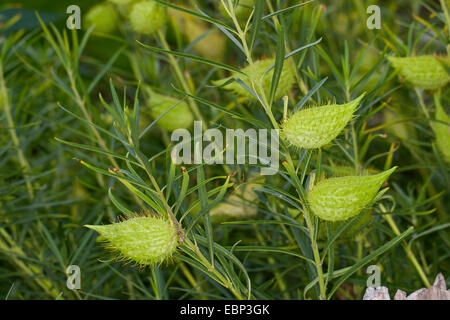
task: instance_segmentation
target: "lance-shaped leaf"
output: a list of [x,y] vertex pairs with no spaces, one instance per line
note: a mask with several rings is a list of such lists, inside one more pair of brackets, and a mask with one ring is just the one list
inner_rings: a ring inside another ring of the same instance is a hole
[[319,148],[327,144],[337,137],[351,119],[353,115],[364,95],[364,94],[346,104],[339,105],[335,104],[304,108],[290,116],[283,125],[282,131],[282,135],[289,142],[296,147],[310,149]]
[[139,216],[130,218],[122,222],[102,226],[98,225],[86,225],[86,227],[97,231],[100,235],[99,240],[105,241],[107,248],[112,250],[119,254],[119,260],[130,260],[141,266],[159,264],[171,257],[178,245],[178,237],[176,228],[169,223],[169,221],[160,218],[149,216]]
[[443,62],[446,61],[448,65],[449,57],[443,57],[439,58],[432,55],[424,55],[426,56],[410,57],[388,57],[389,62],[390,61],[394,68],[398,70],[400,76],[408,83],[416,87],[429,90],[433,90],[445,86],[450,80],[450,76],[445,67]]
[[398,167],[394,167],[377,175],[363,176],[350,176],[325,179],[317,183],[308,194],[307,199],[310,207],[314,214],[324,220],[331,221],[339,221],[347,219],[357,215],[373,201],[381,186],[394,171]]

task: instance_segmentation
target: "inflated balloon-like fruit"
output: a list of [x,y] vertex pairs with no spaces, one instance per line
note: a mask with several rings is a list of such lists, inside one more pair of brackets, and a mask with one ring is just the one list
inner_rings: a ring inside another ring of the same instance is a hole
[[[255,189],[262,186],[257,183],[247,183],[237,187],[219,203],[212,208],[209,213],[211,218],[212,223],[216,224],[227,221],[246,219],[252,218],[256,216],[258,212],[257,204],[258,200],[258,196]],[[199,203],[189,211],[194,218],[200,211],[200,205]]]
[[187,103],[178,99],[168,96],[162,95],[151,91],[150,98],[150,113],[153,118],[156,119],[169,109],[176,104],[178,104],[158,120],[158,124],[163,128],[170,131],[181,128],[188,129],[192,124],[194,119],[192,114]]
[[99,240],[104,241],[106,248],[110,249],[119,254],[119,260],[127,260],[132,261],[141,266],[158,264],[163,262],[170,258],[175,251],[178,245],[178,237],[176,228],[169,223],[170,222],[161,218],[147,216],[141,217],[133,217],[121,222],[102,226],[98,225],[86,225],[86,227],[97,231],[100,235]]
[[89,10],[86,15],[85,20],[87,27],[95,26],[94,29],[96,32],[105,33],[110,33],[115,30],[119,22],[119,16],[113,6],[107,3],[103,3],[96,5]]
[[290,116],[284,123],[282,127],[282,134],[288,142],[297,147],[309,149],[319,148],[327,144],[337,137],[352,118],[354,113],[365,94],[362,95],[346,104],[337,105],[333,104],[304,108]]
[[399,70],[399,75],[408,83],[416,87],[429,90],[437,89],[446,85],[450,80],[450,76],[446,69],[445,69],[443,61],[449,61],[449,57],[438,57],[431,55],[423,55],[425,56],[409,57],[387,57],[395,69]]
[[136,0],[107,0],[119,6],[126,6],[132,4],[134,2],[136,2]]
[[[248,76],[256,85],[262,80],[262,86],[266,97],[268,98],[270,93],[273,73],[275,68],[273,68],[265,74],[266,70],[275,63],[275,59],[271,58],[256,61],[252,67],[248,66],[240,70]],[[294,75],[287,61],[285,61],[282,70],[278,86],[275,93],[274,98],[278,99],[287,94],[291,88],[294,82]],[[234,81],[223,86],[225,89],[234,91],[237,95],[246,97],[250,99],[257,99],[238,82]],[[249,87],[253,89],[251,82],[247,77],[236,73],[230,77],[212,82],[216,85],[223,85],[232,78],[238,78],[244,82]],[[262,94],[257,91],[258,96]]]
[[[238,21],[242,22],[246,22],[250,15],[255,5],[254,0],[239,0],[238,4],[237,5],[234,9],[235,14]],[[227,18],[230,18],[229,15],[226,10],[221,1],[219,1],[220,3],[219,8],[222,15]]]
[[143,0],[107,0],[110,2],[116,5],[116,9],[117,8],[119,12],[125,16],[127,16],[132,8],[133,4],[134,4]]
[[[226,39],[222,33],[218,30],[214,30],[210,31],[204,24],[191,18],[186,23],[186,33],[187,37],[190,42],[197,41],[194,46],[195,51],[199,53],[203,57],[209,59],[218,61],[222,60],[225,53],[226,45]],[[206,36],[203,35],[209,32]],[[197,39],[203,36],[200,40]]]
[[210,29],[205,22],[188,14],[175,9],[169,8],[168,13],[171,18],[176,21],[176,26],[180,33],[186,37],[189,43],[196,42],[193,46],[194,50],[201,56],[211,60],[219,61],[223,59],[226,48],[226,37],[219,29]]
[[256,216],[258,211],[257,206],[250,203],[257,201],[258,197],[255,189],[260,186],[259,184],[251,183],[239,187],[222,202],[210,210],[210,215],[213,223],[218,223],[220,222],[238,219],[246,219],[251,218]]
[[386,171],[375,175],[365,176],[352,176],[333,178],[323,180],[317,183],[307,195],[307,200],[313,213],[323,220],[332,221],[339,221],[347,219],[357,215],[373,201],[383,183],[387,180],[390,175],[395,171],[396,166]]
[[442,122],[436,122],[432,125],[435,135],[436,139],[436,143],[439,149],[447,162],[450,162],[450,118],[445,112],[441,104],[439,102],[436,106],[435,119]]
[[403,119],[401,115],[397,112],[392,111],[386,108],[387,109],[383,110],[384,123],[389,124],[387,123],[392,123],[392,124],[386,127],[386,131],[398,137],[403,139],[407,139],[410,135],[410,129],[407,124],[403,121],[401,120]]
[[152,35],[165,25],[167,19],[165,7],[154,1],[150,0],[144,0],[133,5],[129,14],[129,20],[133,30],[139,33],[146,35]]

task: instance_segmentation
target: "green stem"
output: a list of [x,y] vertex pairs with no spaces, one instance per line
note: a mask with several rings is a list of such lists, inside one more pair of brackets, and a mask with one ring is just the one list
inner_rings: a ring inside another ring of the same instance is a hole
[[[402,241],[402,246],[410,261],[411,261],[423,282],[426,287],[430,287],[431,285],[427,278],[427,277],[423,269],[412,251],[405,241]],[[383,214],[384,219],[387,221],[392,230],[396,236],[400,235],[401,233],[396,224],[394,220],[390,214]],[[381,203],[379,206],[382,212],[385,213],[387,212],[383,205]]]
[[190,240],[186,238],[185,243],[186,247],[193,251],[197,256],[200,260],[204,267],[216,277],[220,281],[219,283],[224,287],[231,291],[235,297],[239,300],[243,300],[244,299],[240,294],[234,287],[231,282],[227,279],[211,265],[209,261],[204,256],[196,245],[193,244]]
[[[280,289],[283,294],[283,298],[286,299],[290,299],[289,295],[286,291],[287,287],[285,282],[280,274],[276,269],[274,273],[276,281]],[[266,243],[259,230],[255,225],[254,228],[258,241],[264,246],[266,246]],[[269,256],[267,260],[270,265],[274,265],[275,264],[275,260],[274,258]]]
[[[304,214],[311,241],[311,245],[314,257],[315,266],[319,282],[320,299],[326,299],[326,289],[325,282],[320,255],[315,236],[315,227],[312,221],[307,203],[304,201],[305,197],[305,193],[294,170],[290,170],[292,179],[298,182],[298,186],[297,191],[304,205]],[[254,70],[254,63],[245,37],[245,33],[243,32],[235,15],[233,6],[230,0],[228,0],[228,8],[237,32],[242,43],[247,60],[251,69]],[[253,79],[250,79],[253,85],[257,87],[257,91],[261,98],[260,102],[275,129],[279,129],[279,126],[272,113],[270,104],[269,104],[262,85],[261,81],[257,81],[257,84],[253,83]],[[294,168],[292,160],[289,153],[286,153],[286,159],[289,167],[293,169]]]
[[296,185],[296,189],[299,196],[300,201],[304,209],[303,213],[305,218],[306,224],[308,230],[311,243],[311,247],[313,252],[314,262],[315,267],[317,274],[319,285],[320,299],[322,300],[326,299],[326,288],[324,275],[322,266],[322,262],[319,251],[317,243],[315,236],[315,226],[311,218],[311,212],[309,207],[307,201],[305,201],[306,195],[304,190],[299,180],[294,168],[293,162],[291,158],[289,153],[286,153],[286,167],[291,178]]
[[3,74],[3,68],[1,63],[0,66],[0,101],[3,105],[7,122],[8,132],[10,133],[11,139],[17,151],[17,155],[19,163],[24,170],[24,174],[26,186],[30,197],[32,200],[34,197],[34,193],[32,185],[29,179],[29,175],[31,174],[31,167],[24,154],[21,148],[20,141],[15,130],[15,126],[11,110],[11,106],[9,103],[9,99],[7,90]]
[[6,231],[2,228],[0,228],[0,235],[4,238],[7,243],[3,242],[0,237],[0,249],[10,253],[11,260],[29,277],[35,281],[47,294],[56,299],[61,294],[52,286],[51,282],[44,278],[44,279],[39,278],[43,273],[41,269],[33,265],[27,266],[24,262],[20,260],[17,256],[22,257],[26,256],[22,249],[18,246]]
[[[182,86],[184,91],[192,95],[192,93],[190,89],[178,63],[174,56],[169,54],[168,56],[170,64],[174,70],[177,77]],[[208,126],[199,110],[199,109],[196,103],[192,98],[188,98],[189,105],[196,118],[202,122],[205,129],[206,130]],[[163,46],[165,50],[171,51],[169,44],[168,44],[164,35],[160,29],[158,32],[158,37]]]
[[416,86],[414,89],[419,101],[420,107],[421,105],[422,110],[427,118],[428,119],[430,119],[430,116],[423,99],[423,96],[419,89]]
[[450,16],[448,8],[444,0],[440,0],[440,3],[444,13],[444,15],[446,19],[447,28],[447,32],[449,35],[449,39],[450,41],[450,34],[449,34],[450,30]]

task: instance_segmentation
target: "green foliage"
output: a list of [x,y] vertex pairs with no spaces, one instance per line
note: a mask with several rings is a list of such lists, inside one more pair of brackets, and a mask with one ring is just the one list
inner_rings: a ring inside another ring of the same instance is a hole
[[[113,33],[106,34],[95,29],[67,30],[65,9],[71,2],[25,1],[2,1],[0,11],[0,298],[18,299],[361,299],[366,285],[365,267],[373,263],[381,267],[382,285],[411,292],[426,285],[439,271],[447,275],[450,269],[448,223],[450,180],[448,161],[448,119],[450,100],[448,81],[449,16],[445,1],[383,1],[381,30],[366,29],[366,8],[372,1],[253,1],[231,1],[158,1],[111,1],[119,20]],[[202,121],[203,129],[277,129],[280,133],[280,169],[276,175],[259,176],[261,164],[174,164],[170,131],[180,126],[192,131],[192,120]],[[103,259],[107,254],[97,239],[97,233],[82,226],[94,226],[122,256],[145,268]],[[66,267],[76,264],[82,269],[82,290],[69,290],[66,286]],[[393,57],[426,58],[426,64],[412,63],[413,73],[395,64]],[[204,50],[213,33],[221,36],[213,55]],[[151,211],[151,216],[118,222],[118,217]],[[188,34],[173,12],[177,12],[196,29]],[[82,16],[100,2],[80,1]],[[164,93],[164,103],[155,103],[155,92]],[[304,129],[314,144],[304,144]],[[338,213],[340,221],[328,221]],[[323,108],[323,101],[333,101]]]

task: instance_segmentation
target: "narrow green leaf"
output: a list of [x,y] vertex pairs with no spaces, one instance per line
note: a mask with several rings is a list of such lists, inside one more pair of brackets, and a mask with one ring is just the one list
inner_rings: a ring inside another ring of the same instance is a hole
[[114,205],[122,212],[126,215],[132,216],[133,214],[133,212],[131,210],[127,209],[125,205],[113,195],[113,194],[110,187],[108,190],[108,195]]
[[154,52],[160,53],[164,53],[180,57],[185,58],[198,62],[216,67],[241,74],[245,76],[245,74],[243,73],[238,69],[234,67],[224,64],[210,60],[197,56],[184,53],[162,49],[144,44],[138,41],[137,42],[146,48]]
[[414,227],[411,227],[384,245],[375,250],[374,252],[368,255],[356,263],[347,270],[335,284],[331,290],[328,295],[328,299],[330,299],[343,282],[347,279],[354,273],[362,267],[371,261],[375,258],[381,255],[389,250],[398,244],[404,239],[412,233]]

